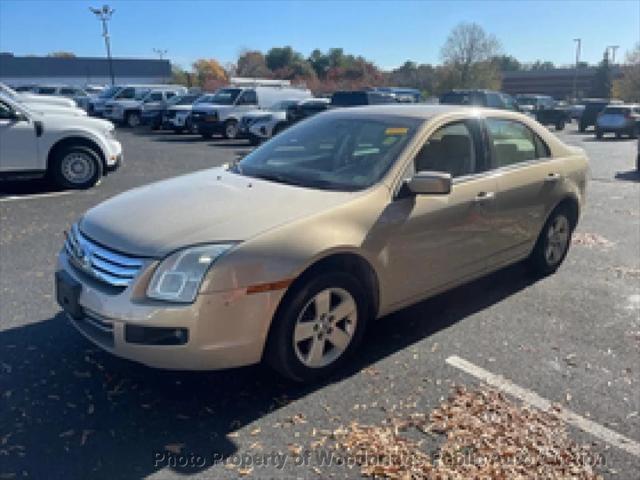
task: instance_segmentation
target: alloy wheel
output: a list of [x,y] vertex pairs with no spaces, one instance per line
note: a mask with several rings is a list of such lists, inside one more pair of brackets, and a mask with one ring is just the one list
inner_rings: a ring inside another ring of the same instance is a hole
[[358,318],[357,305],[355,300],[349,292],[341,288],[327,288],[319,292],[306,303],[298,317],[294,328],[293,339],[295,353],[298,359],[306,366],[310,368],[322,368],[334,362],[343,354],[350,344],[356,329]]
[[550,266],[554,266],[561,261],[567,249],[570,236],[570,226],[569,221],[566,216],[559,214],[554,219],[549,225],[547,233],[547,239],[545,251],[545,259]]

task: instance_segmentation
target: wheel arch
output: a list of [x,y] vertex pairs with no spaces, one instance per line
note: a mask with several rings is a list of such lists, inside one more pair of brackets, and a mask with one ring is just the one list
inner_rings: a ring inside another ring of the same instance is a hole
[[569,193],[562,198],[548,213],[544,223],[545,224],[553,212],[560,208],[567,208],[570,216],[569,220],[570,220],[572,224],[572,228],[575,228],[577,224],[581,214],[580,207],[580,203],[576,195]]
[[84,146],[92,149],[98,154],[104,170],[106,171],[107,167],[105,155],[103,148],[93,139],[77,135],[74,135],[66,137],[59,140],[52,145],[47,155],[47,171],[53,163],[53,161],[58,153],[65,148],[73,146]]

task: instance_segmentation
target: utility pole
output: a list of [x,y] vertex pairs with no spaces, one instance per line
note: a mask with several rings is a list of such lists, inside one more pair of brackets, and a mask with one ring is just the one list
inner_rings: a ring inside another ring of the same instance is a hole
[[573,93],[574,101],[578,100],[577,99],[577,84],[578,68],[580,59],[581,47],[581,38],[576,38],[572,40],[576,43],[576,57],[574,73],[573,89]]
[[614,65],[615,65],[615,59],[616,51],[619,47],[619,45],[611,45],[607,47],[607,48],[611,50],[612,53],[611,58],[611,64]]
[[164,59],[164,57],[168,52],[168,50],[166,49],[161,49],[153,48],[154,53],[156,53],[159,57],[160,60]]
[[105,4],[101,8],[97,8],[89,7],[90,11],[95,14],[98,19],[102,22],[103,31],[103,35],[107,52],[109,71],[112,86],[115,86],[115,81],[113,69],[113,65],[111,53],[110,42],[110,38],[108,28],[108,22],[111,18],[115,10],[110,8],[109,6]]

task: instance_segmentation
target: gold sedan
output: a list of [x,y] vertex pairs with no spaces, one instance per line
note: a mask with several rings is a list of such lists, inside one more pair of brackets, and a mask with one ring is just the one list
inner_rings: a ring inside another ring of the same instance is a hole
[[59,256],[56,276],[57,298],[75,327],[93,342],[114,354],[155,367],[174,369],[220,369],[268,361],[278,372],[298,381],[312,381],[340,367],[362,340],[367,322],[523,259],[542,275],[553,273],[564,260],[584,203],[589,164],[583,150],[566,145],[533,120],[518,113],[458,106],[386,105],[328,111],[298,124],[261,146],[235,165],[198,172],[129,191],[92,208],[73,227]]

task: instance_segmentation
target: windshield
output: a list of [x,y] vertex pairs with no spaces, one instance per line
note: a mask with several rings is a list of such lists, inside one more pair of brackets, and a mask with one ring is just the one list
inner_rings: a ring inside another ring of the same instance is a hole
[[211,97],[207,103],[219,104],[224,105],[232,105],[242,90],[240,89],[220,89]]
[[380,180],[415,133],[422,120],[397,116],[382,115],[362,117],[319,116],[285,131],[251,153],[233,168],[236,173],[304,187],[347,191],[360,190],[368,187]]

